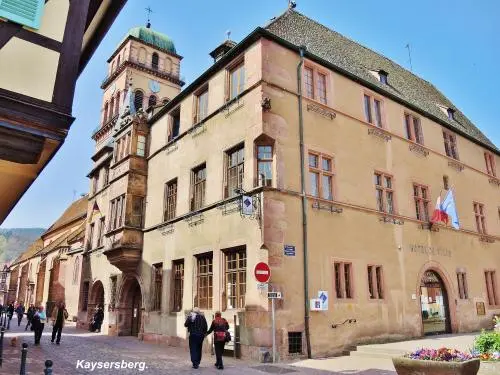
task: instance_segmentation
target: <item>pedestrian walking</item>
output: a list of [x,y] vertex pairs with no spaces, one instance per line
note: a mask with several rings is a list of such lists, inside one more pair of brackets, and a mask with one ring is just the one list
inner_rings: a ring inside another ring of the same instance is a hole
[[193,368],[197,369],[201,363],[203,342],[206,335],[207,329],[207,322],[204,316],[197,307],[191,311],[187,318],[184,325],[188,330],[189,334],[189,344],[191,360]]
[[15,308],[14,309],[14,304],[12,301],[7,308],[7,315],[9,322],[9,326],[10,324],[10,322],[14,314]]
[[28,327],[31,326],[31,330],[33,330],[32,320],[35,313],[35,309],[34,304],[30,304],[30,305],[26,313],[27,319],[27,325],[26,323],[25,331],[27,331]]
[[94,314],[91,326],[91,331],[94,332],[100,332],[102,324],[104,317],[104,312],[103,308],[100,304],[96,309],[96,310]]
[[33,316],[32,323],[34,334],[34,343],[35,345],[39,345],[42,334],[47,317],[46,318],[46,313],[43,306],[41,305],[34,314]]
[[18,326],[22,325],[21,324],[22,319],[25,311],[25,308],[22,302],[20,302],[17,306],[15,310],[16,313],[18,318]]
[[214,334],[214,343],[216,359],[215,367],[221,370],[224,368],[223,363],[222,356],[224,352],[224,348],[225,344],[231,340],[229,329],[229,325],[226,319],[222,318],[221,312],[217,311],[209,329],[207,335],[213,332]]
[[[60,301],[57,306],[57,307],[53,309],[51,319],[52,317],[52,321],[53,327],[52,334],[51,343],[54,343],[55,338],[57,343],[55,344],[60,345],[62,330],[65,324],[65,320],[67,319],[69,315],[65,307],[64,302]],[[57,340],[56,338],[57,333]]]

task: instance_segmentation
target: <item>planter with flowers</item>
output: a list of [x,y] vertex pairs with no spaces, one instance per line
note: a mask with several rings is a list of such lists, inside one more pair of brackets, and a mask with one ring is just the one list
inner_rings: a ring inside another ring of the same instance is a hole
[[412,375],[416,374],[423,375],[476,375],[480,366],[480,359],[474,358],[471,354],[458,351],[459,350],[445,348],[435,349],[422,348],[406,355],[402,357],[397,357],[393,358],[393,364],[398,375]]

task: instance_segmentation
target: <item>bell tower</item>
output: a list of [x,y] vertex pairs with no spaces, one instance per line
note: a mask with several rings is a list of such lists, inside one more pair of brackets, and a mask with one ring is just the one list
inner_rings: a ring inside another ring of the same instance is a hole
[[92,158],[94,165],[88,176],[91,180],[85,241],[84,256],[86,260],[86,276],[82,278],[82,285],[92,285],[92,275],[97,273],[116,274],[118,270],[124,276],[135,273],[141,258],[143,242],[143,212],[145,203],[148,163],[147,165],[149,128],[147,121],[148,114],[162,106],[178,94],[184,84],[180,77],[180,62],[182,58],[177,52],[173,41],[167,36],[152,29],[149,21],[147,26],[135,27],[129,30],[108,60],[108,69],[107,74],[101,85],[103,93],[100,121],[92,136],[97,144]]

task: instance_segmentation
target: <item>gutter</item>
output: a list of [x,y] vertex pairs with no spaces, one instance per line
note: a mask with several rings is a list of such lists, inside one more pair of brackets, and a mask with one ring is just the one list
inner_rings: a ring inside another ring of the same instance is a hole
[[299,126],[299,135],[301,184],[302,233],[303,241],[303,255],[304,259],[303,264],[304,290],[304,320],[306,343],[307,357],[311,359],[311,349],[309,323],[310,318],[309,313],[309,293],[308,289],[309,285],[308,268],[308,251],[307,228],[307,201],[305,189],[305,166],[304,143],[303,109],[302,82],[302,67],[304,63],[304,55],[306,48],[305,46],[301,46],[299,50],[300,56],[300,61],[297,67],[298,102]]

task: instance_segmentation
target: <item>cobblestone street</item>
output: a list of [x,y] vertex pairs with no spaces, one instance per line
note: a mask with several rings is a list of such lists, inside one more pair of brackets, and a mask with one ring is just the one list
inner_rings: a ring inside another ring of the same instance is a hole
[[[156,345],[142,342],[132,337],[111,337],[99,334],[95,334],[79,330],[72,326],[64,327],[63,335],[60,346],[50,343],[51,327],[46,325],[39,348],[33,345],[33,332],[24,332],[24,326],[18,327],[13,318],[10,331],[6,331],[4,342],[4,359],[0,374],[19,374],[21,352],[20,350],[22,342],[28,343],[27,368],[27,374],[43,374],[44,361],[48,359],[53,361],[53,375],[91,374],[146,374],[150,375],[165,374],[216,374],[222,372],[214,368],[215,357],[208,355],[204,355],[200,369],[192,369],[187,350],[183,349]],[[256,363],[247,363],[243,361],[225,357],[225,365],[224,374],[236,374],[263,375],[267,373],[282,374],[331,374],[333,373],[314,369],[294,368],[285,365],[275,366],[266,366]],[[82,360],[88,361],[117,362],[144,362],[146,367],[142,372],[139,368],[133,369],[92,369],[77,368],[77,363]],[[17,347],[10,347],[11,337],[19,337]]]

